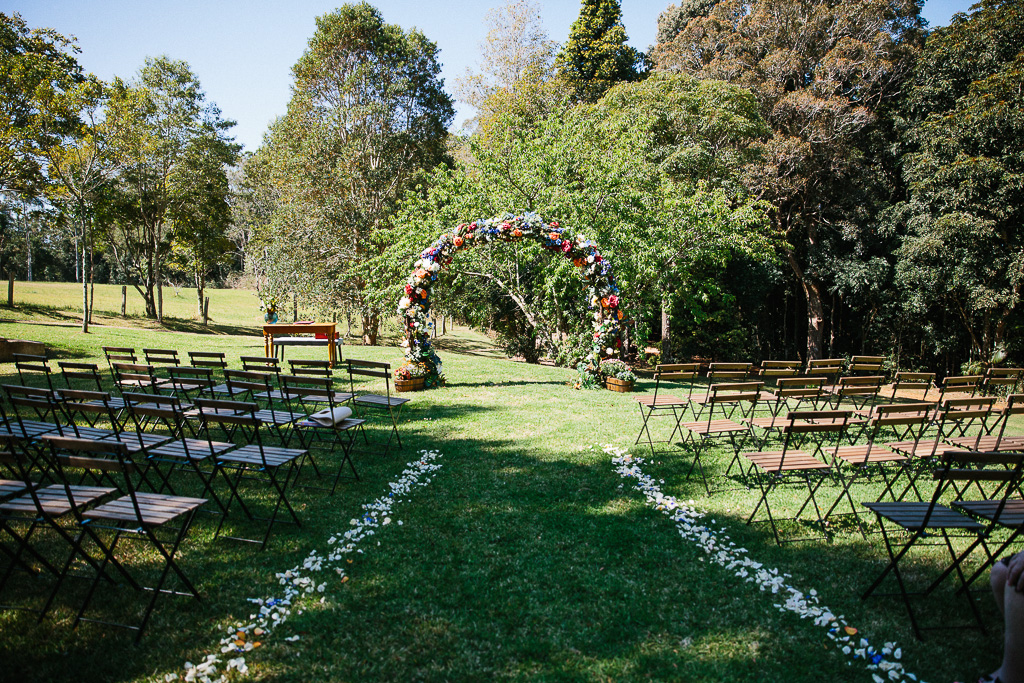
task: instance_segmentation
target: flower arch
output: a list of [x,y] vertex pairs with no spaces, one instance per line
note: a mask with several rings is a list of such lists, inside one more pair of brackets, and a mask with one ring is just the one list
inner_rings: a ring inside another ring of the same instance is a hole
[[601,359],[620,356],[622,350],[621,331],[622,311],[618,288],[614,280],[611,263],[600,254],[594,242],[572,232],[555,221],[546,222],[535,213],[513,214],[507,213],[502,216],[461,224],[449,232],[443,234],[428,248],[421,253],[405,286],[398,308],[405,330],[405,362],[395,375],[402,376],[415,367],[415,374],[426,377],[426,386],[437,386],[443,382],[442,363],[431,343],[428,331],[427,320],[432,302],[432,288],[442,267],[450,263],[457,252],[476,245],[487,244],[497,240],[512,242],[531,238],[547,249],[572,261],[589,285],[588,293],[593,316],[594,334],[591,354],[585,370],[597,377]]

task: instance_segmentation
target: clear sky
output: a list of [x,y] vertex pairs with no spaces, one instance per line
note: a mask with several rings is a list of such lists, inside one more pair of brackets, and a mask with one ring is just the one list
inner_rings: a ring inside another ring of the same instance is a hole
[[[210,99],[220,107],[225,117],[238,121],[233,134],[249,151],[258,147],[269,122],[285,112],[290,95],[292,65],[299,59],[315,29],[315,18],[344,3],[337,0],[85,0],[7,0],[3,13],[18,12],[31,27],[50,27],[63,34],[75,36],[82,51],[79,58],[85,69],[106,80],[116,75],[126,79],[135,74],[147,56],[163,55],[188,61]],[[487,32],[483,19],[488,8],[502,4],[504,0],[371,0],[387,22],[417,28],[439,45],[443,76],[448,84],[476,64],[478,46]],[[622,0],[623,19],[631,44],[645,51],[654,41],[658,16],[672,0]],[[551,38],[564,43],[581,6],[579,0],[541,0],[543,23]],[[974,0],[926,0],[923,13],[933,27],[947,25],[954,12],[967,11]],[[473,112],[463,104],[456,113],[456,127]]]

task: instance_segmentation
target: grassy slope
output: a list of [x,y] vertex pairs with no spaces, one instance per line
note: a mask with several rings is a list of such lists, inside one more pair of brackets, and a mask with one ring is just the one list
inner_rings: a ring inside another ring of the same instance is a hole
[[[257,679],[295,681],[376,680],[489,680],[493,679],[755,681],[870,680],[870,675],[829,646],[820,628],[774,609],[772,596],[759,593],[724,569],[708,564],[679,538],[666,516],[652,510],[616,476],[598,444],[632,445],[640,417],[629,395],[574,391],[565,386],[568,371],[493,359],[480,336],[463,331],[445,343],[462,351],[445,353],[448,388],[416,395],[403,416],[404,451],[384,459],[365,452],[357,456],[363,481],[346,484],[332,499],[303,489],[294,493],[304,524],[302,530],[279,528],[267,553],[211,537],[214,523],[203,518],[196,528],[183,562],[204,592],[204,603],[168,598],[160,603],[149,635],[135,648],[123,632],[86,625],[73,633],[68,627],[70,604],[62,604],[57,621],[37,626],[25,612],[0,613],[4,680],[137,680],[158,678],[215,647],[223,625],[252,611],[245,598],[278,594],[272,574],[292,566],[359,513],[359,505],[380,495],[419,448],[442,450],[444,470],[393,515],[405,525],[384,527],[352,566],[352,580],[341,586],[327,578],[330,601],[294,617],[288,628],[303,635],[298,644],[275,644],[248,657]],[[824,602],[857,626],[875,644],[898,639],[908,668],[933,682],[975,676],[994,667],[999,651],[994,634],[936,632],[924,643],[915,642],[899,602],[884,597],[863,603],[857,595],[884,564],[881,539],[842,533],[832,545],[818,542],[776,548],[765,526],[746,527],[741,519],[757,498],[752,490],[703,495],[702,488],[683,478],[687,458],[673,455],[648,463],[647,472],[665,480],[664,491],[706,507],[757,560],[792,574],[791,584],[820,591]],[[102,344],[225,350],[230,360],[263,348],[256,336],[217,336],[102,328],[86,337],[70,328],[0,323],[0,336],[42,339],[58,357],[99,360]],[[965,620],[964,606],[933,599],[925,613],[927,620]],[[398,348],[350,348],[345,352],[355,357],[398,362]],[[136,602],[127,590],[106,591],[111,613]],[[10,366],[0,366],[0,381],[10,381]],[[728,459],[722,453],[715,461],[720,472]],[[916,560],[926,570],[936,557]]]

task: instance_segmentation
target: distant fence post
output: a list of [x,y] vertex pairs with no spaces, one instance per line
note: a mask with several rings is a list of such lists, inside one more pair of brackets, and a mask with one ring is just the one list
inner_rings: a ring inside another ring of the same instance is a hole
[[297,322],[298,318],[297,309],[297,294],[293,292],[293,322]]
[[442,315],[442,330],[441,332],[442,336],[446,334],[447,330],[447,317],[446,315]]
[[127,286],[123,284],[121,295],[121,316],[126,317],[127,291]]
[[10,308],[14,306],[14,284],[15,280],[12,273],[8,273],[8,300],[7,304]]
[[208,325],[208,314],[210,298],[207,296],[204,301],[203,314],[203,325],[206,326]]

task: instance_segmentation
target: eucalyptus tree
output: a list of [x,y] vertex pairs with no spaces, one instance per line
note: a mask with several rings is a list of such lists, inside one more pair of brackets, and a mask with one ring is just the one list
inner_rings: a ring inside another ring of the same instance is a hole
[[79,50],[74,41],[49,28],[30,28],[18,14],[8,15],[0,12],[0,193],[33,197],[41,195],[45,180],[43,154],[63,144],[66,137],[74,133],[79,124],[79,111],[72,98],[66,98],[65,93],[84,81],[86,77],[74,56]]
[[[907,308],[923,323],[935,353],[957,348],[956,338],[966,336],[972,359],[988,362],[1011,342],[1024,290],[1024,99],[1021,86],[1024,76],[1024,7],[1012,0],[984,0],[968,15],[957,15],[949,26],[931,32],[917,67],[909,104],[911,115],[906,134],[905,173],[911,188],[910,200],[902,209],[910,230],[899,252],[899,281],[905,287]],[[958,335],[943,329],[943,319],[962,332]]]
[[[144,299],[147,316],[162,320],[162,291],[165,261],[171,250],[175,211],[191,200],[191,195],[182,189],[192,151],[201,150],[219,163],[232,163],[239,150],[227,133],[235,122],[223,119],[217,106],[207,102],[199,82],[186,62],[160,57],[149,58],[131,83],[116,77],[111,85],[106,120],[111,158],[119,165],[119,171],[108,242],[113,256]],[[202,182],[191,187],[196,193],[209,189]]]
[[260,153],[269,166],[268,182],[280,188],[280,198],[269,226],[269,241],[274,249],[291,256],[297,287],[311,293],[350,294],[360,310],[365,343],[375,344],[383,311],[392,304],[372,296],[367,284],[376,277],[366,263],[385,248],[398,200],[414,183],[418,173],[446,159],[447,126],[454,115],[452,100],[443,90],[437,47],[420,32],[385,23],[378,10],[365,3],[347,4],[317,19],[317,30],[293,70],[294,81],[287,113],[273,126]]
[[874,232],[862,208],[881,199],[869,196],[882,171],[876,160],[885,156],[884,132],[893,106],[903,94],[923,37],[919,3],[914,0],[881,3],[870,0],[720,0],[715,3],[688,2],[684,13],[666,12],[652,56],[657,70],[692,74],[699,78],[724,80],[751,89],[773,134],[764,144],[763,160],[749,167],[748,183],[756,195],[773,203],[772,221],[787,236],[781,252],[806,299],[807,356],[817,358],[824,352],[827,294],[843,276],[844,264],[858,269],[870,247],[864,239]]

